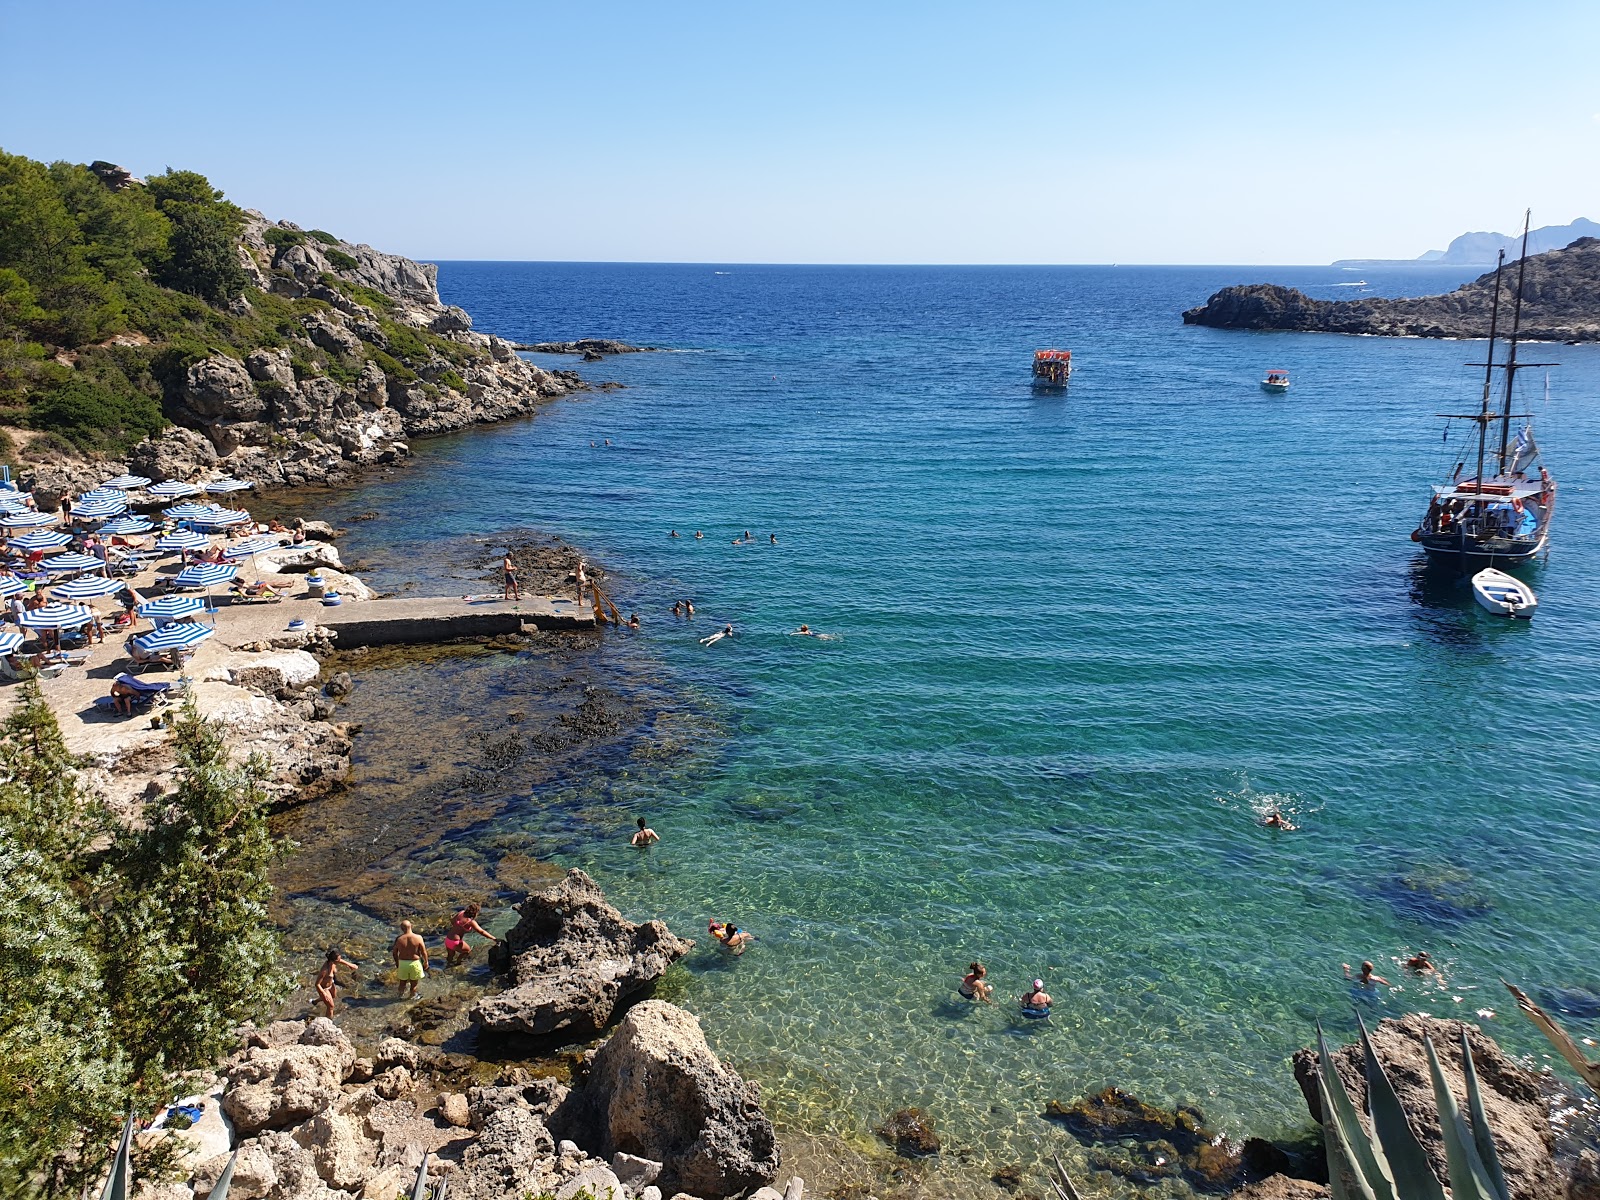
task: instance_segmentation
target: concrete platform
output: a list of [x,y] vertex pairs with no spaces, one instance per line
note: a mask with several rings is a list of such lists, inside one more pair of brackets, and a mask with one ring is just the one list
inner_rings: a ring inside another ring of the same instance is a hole
[[392,644],[438,642],[456,638],[516,634],[529,627],[544,630],[592,629],[595,624],[592,610],[570,598],[541,596],[512,600],[467,600],[459,598],[407,597],[351,602],[332,607],[313,602],[295,605],[295,613],[337,632],[336,645],[341,649]]

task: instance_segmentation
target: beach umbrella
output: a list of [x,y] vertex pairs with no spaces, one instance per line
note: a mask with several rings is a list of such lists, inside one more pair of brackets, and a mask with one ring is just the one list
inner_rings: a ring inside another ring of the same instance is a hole
[[20,632],[8,630],[0,631],[0,655],[11,654],[20,647],[25,639]]
[[9,539],[9,546],[27,551],[53,549],[68,544],[73,540],[72,535],[59,531],[43,529]]
[[142,618],[162,623],[203,611],[207,604],[201,597],[189,595],[169,595],[140,603],[135,611]]
[[190,518],[190,523],[212,527],[225,527],[243,523],[253,523],[253,518],[246,510],[231,510],[218,508],[204,515]]
[[173,480],[168,480],[151,486],[147,490],[150,495],[159,498],[179,498],[196,494],[201,490],[194,484]]
[[0,514],[0,526],[12,528],[22,528],[37,527],[56,523],[60,516],[56,513],[43,513],[29,510]]
[[105,485],[103,485],[79,494],[78,501],[120,500],[126,502],[129,498],[127,492],[122,489]]
[[188,530],[179,530],[161,537],[156,543],[156,549],[163,551],[206,549],[210,544],[210,538],[203,534]]
[[32,586],[29,581],[11,577],[0,577],[0,598],[5,598],[30,591]]
[[186,567],[178,573],[174,581],[178,587],[207,588],[232,580],[239,569],[234,564],[214,563],[199,563]]
[[123,474],[104,482],[101,486],[102,488],[133,489],[143,488],[150,484],[151,480],[146,477],[130,474]]
[[127,500],[105,499],[81,501],[73,507],[73,520],[102,520],[119,516],[128,510]]
[[84,605],[53,602],[36,609],[22,613],[18,619],[23,626],[36,629],[57,629],[78,627],[94,621],[94,613]]
[[205,492],[213,494],[221,494],[250,489],[255,485],[251,483],[231,478],[220,478],[203,484]]
[[141,654],[150,655],[189,648],[214,635],[215,629],[209,626],[188,622],[172,622],[151,633],[133,638],[132,644]]
[[224,557],[231,559],[250,557],[265,550],[279,548],[280,544],[277,535],[257,535],[243,539],[225,548]]
[[53,587],[51,590],[53,598],[74,601],[79,601],[110,596],[123,590],[126,586],[125,581],[113,579],[98,575],[86,575],[79,578]]
[[145,518],[137,516],[124,516],[110,520],[99,529],[102,534],[119,536],[146,533],[151,531],[153,527],[151,522]]
[[46,557],[40,564],[44,570],[53,573],[79,573],[87,571],[103,571],[106,565],[104,561],[96,557],[79,553],[70,552]]
[[0,491],[0,508],[9,509],[24,509],[28,507],[28,495],[9,487],[2,487]]
[[181,521],[202,518],[223,511],[218,505],[209,502],[185,501],[163,510],[163,515],[171,519]]

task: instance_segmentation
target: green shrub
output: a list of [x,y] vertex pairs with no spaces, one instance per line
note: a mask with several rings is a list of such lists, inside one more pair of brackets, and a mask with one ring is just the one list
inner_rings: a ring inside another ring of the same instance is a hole
[[442,386],[464,393],[467,389],[467,384],[457,373],[451,370],[445,370],[436,376],[436,381]]
[[307,232],[309,236],[326,245],[336,246],[341,243],[341,239],[323,230],[314,229]]
[[348,271],[353,270],[359,265],[359,261],[354,257],[340,250],[331,248],[324,251],[324,255],[333,266],[340,270]]
[[307,236],[302,231],[286,229],[275,226],[269,226],[264,230],[263,238],[267,244],[276,247],[284,247],[304,244]]
[[61,435],[79,449],[90,452],[114,452],[122,450],[163,428],[165,424],[159,403],[147,396],[134,392],[119,392],[79,372],[77,376],[34,397],[28,419],[31,428]]

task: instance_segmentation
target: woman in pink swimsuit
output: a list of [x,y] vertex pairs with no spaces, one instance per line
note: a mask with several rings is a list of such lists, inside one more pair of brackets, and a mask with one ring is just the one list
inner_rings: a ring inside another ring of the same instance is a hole
[[447,966],[453,966],[465,961],[473,949],[466,940],[466,933],[476,932],[497,943],[497,939],[480,925],[476,919],[480,912],[480,906],[473,902],[455,914],[444,941],[447,957]]

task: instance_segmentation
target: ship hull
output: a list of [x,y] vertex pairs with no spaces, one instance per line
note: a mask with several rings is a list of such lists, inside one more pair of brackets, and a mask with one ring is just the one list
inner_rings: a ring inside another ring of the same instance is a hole
[[1464,541],[1451,534],[1422,534],[1419,539],[1431,562],[1448,566],[1463,566],[1475,572],[1485,567],[1517,566],[1530,562],[1545,550],[1547,543],[1547,531],[1541,531],[1536,539],[1512,541],[1498,539],[1486,542]]

